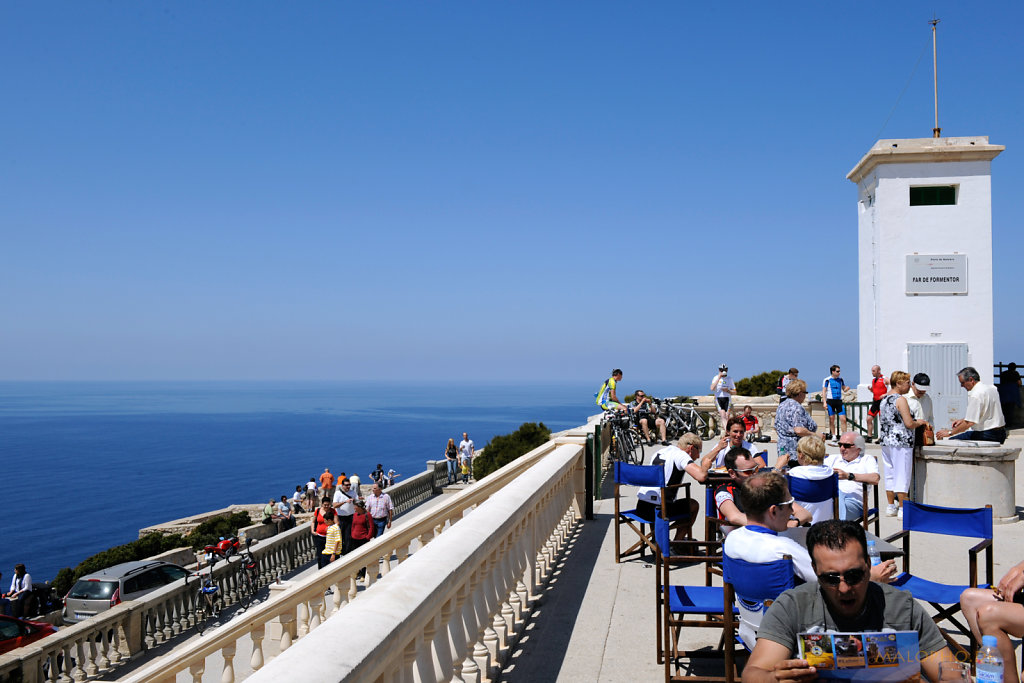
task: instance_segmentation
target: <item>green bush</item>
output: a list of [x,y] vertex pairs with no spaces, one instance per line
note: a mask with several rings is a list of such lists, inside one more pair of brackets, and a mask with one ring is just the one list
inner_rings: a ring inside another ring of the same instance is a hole
[[475,479],[479,480],[549,440],[551,432],[543,423],[535,423],[529,422],[521,425],[517,431],[507,435],[499,435],[492,438],[480,455],[473,459],[473,475]]
[[779,378],[786,372],[779,370],[772,370],[739,380],[736,384],[737,394],[743,396],[769,396],[775,394]]
[[189,546],[196,550],[217,542],[220,537],[232,536],[237,534],[238,529],[250,525],[251,521],[248,513],[239,512],[229,515],[215,517],[200,524],[188,535],[150,533],[134,541],[107,549],[84,560],[74,570],[65,567],[58,572],[52,583],[56,595],[61,596],[65,595],[76,581],[83,576],[125,562],[140,560],[180,547]]

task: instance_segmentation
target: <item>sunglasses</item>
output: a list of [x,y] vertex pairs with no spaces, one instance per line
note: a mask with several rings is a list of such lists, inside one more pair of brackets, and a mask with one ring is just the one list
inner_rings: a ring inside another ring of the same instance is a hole
[[778,503],[776,505],[781,507],[782,506],[792,506],[795,502],[795,497],[791,497],[789,500]]
[[760,468],[756,465],[748,468],[737,468],[732,471],[739,473],[745,473],[754,472]]
[[844,572],[828,572],[817,575],[819,582],[835,587],[839,586],[840,581],[845,581],[848,586],[855,586],[861,583],[865,578],[867,574],[866,570],[859,568],[848,570]]
[[849,443],[839,442],[838,444],[839,448],[850,448],[855,447],[855,444],[851,443]]

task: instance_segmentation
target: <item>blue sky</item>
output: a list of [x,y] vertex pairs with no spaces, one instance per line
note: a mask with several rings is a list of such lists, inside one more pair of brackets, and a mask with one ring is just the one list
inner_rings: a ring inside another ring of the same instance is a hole
[[[1022,3],[631,3],[590,1],[554,3],[4,2],[1,7],[0,205],[2,209],[0,379],[299,379],[600,380],[616,365],[635,381],[704,382],[724,360],[737,376],[795,364],[815,377],[832,362],[857,367],[856,193],[845,175],[878,138],[929,137],[932,124],[930,17],[939,16],[940,124],[945,135],[985,135],[1008,149],[992,163],[997,359],[1021,361],[1018,261],[1024,247],[1017,187],[1022,184]],[[823,286],[827,270],[839,284]]]

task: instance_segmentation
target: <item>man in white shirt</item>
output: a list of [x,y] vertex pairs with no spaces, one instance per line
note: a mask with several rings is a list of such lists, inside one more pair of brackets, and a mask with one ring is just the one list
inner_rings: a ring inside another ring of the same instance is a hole
[[961,370],[957,375],[960,385],[968,391],[968,404],[964,420],[954,420],[951,429],[940,430],[935,435],[937,439],[946,438],[996,442],[1002,444],[1006,438],[1005,422],[1000,403],[998,392],[995,387],[981,382],[980,376],[975,368],[968,366]]
[[918,373],[914,375],[911,387],[911,391],[904,395],[907,400],[912,417],[916,420],[923,420],[930,424],[934,423],[931,397],[927,393],[930,386],[930,377],[925,373]]
[[865,440],[861,434],[849,431],[840,436],[839,441],[840,452],[826,457],[824,464],[834,470],[839,478],[839,507],[840,519],[855,521],[861,519],[863,511],[863,483],[878,485],[880,478],[875,457],[864,452]]
[[[703,441],[694,433],[685,433],[675,444],[663,448],[656,452],[651,464],[663,464],[665,475],[666,486],[674,486],[680,484],[687,473],[701,484],[706,480],[707,472],[700,467],[700,452]],[[682,517],[672,524],[676,528],[675,541],[680,541],[690,537],[692,525],[699,511],[699,504],[691,498],[677,499],[678,488],[668,488],[666,503],[668,517]],[[661,490],[657,487],[642,487],[637,490],[637,503],[636,514],[652,523],[661,506]]]
[[468,436],[468,432],[463,432],[463,438],[458,447],[460,462],[460,467],[463,463],[468,467],[470,472],[472,472],[472,460],[475,455],[475,446],[473,441]]
[[730,411],[731,398],[736,392],[735,385],[732,379],[728,377],[728,366],[724,364],[719,366],[719,371],[711,380],[710,390],[714,393],[715,401],[717,405],[719,418],[719,425],[724,430],[729,417]]

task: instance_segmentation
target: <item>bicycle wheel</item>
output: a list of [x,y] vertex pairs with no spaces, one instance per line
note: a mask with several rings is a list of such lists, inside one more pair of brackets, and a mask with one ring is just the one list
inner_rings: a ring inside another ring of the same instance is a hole
[[630,462],[630,454],[631,450],[626,431],[620,427],[616,427],[614,431],[615,432],[616,452],[616,458],[623,462]]
[[200,591],[197,598],[195,615],[197,632],[201,635],[204,633],[211,610],[211,603],[207,594]]
[[642,433],[639,430],[635,431],[631,431],[630,435],[633,442],[633,448],[631,452],[631,463],[642,465],[644,461],[644,444],[645,440]]
[[254,590],[247,571],[243,568],[241,568],[236,578],[238,595],[238,602],[242,610],[247,609],[252,603],[254,596]]

